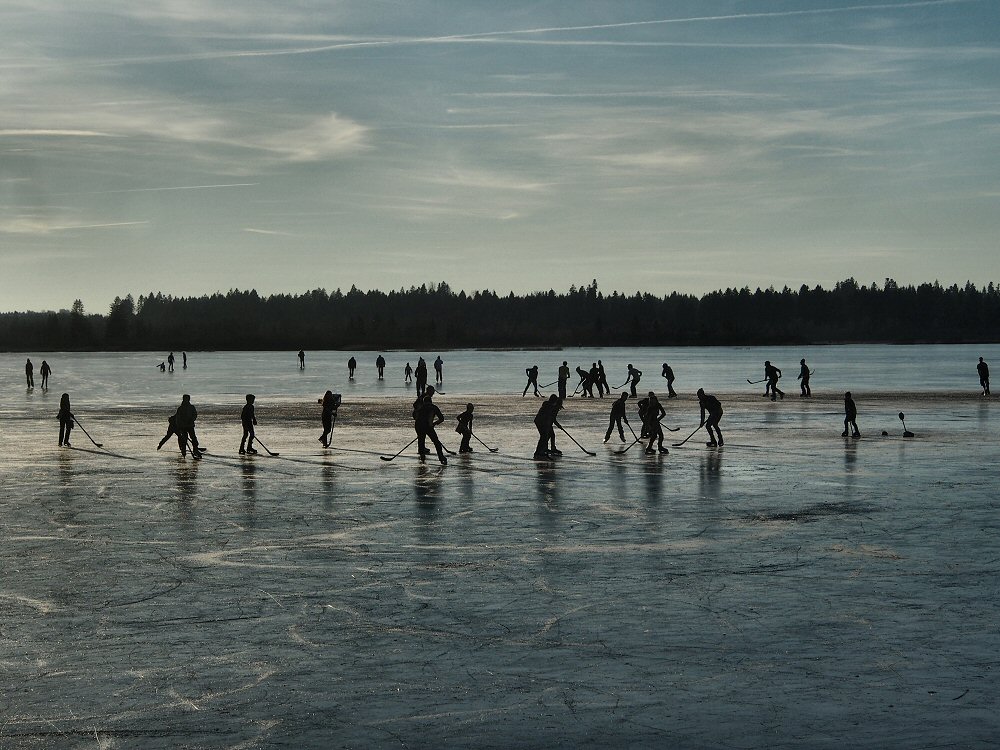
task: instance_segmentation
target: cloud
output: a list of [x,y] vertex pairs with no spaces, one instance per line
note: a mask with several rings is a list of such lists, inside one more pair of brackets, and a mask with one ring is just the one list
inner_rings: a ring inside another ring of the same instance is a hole
[[79,230],[102,229],[114,229],[148,224],[148,221],[108,222],[80,224],[65,224],[57,223],[53,220],[39,215],[24,214],[7,219],[0,219],[0,234],[25,235],[45,235],[60,232]]

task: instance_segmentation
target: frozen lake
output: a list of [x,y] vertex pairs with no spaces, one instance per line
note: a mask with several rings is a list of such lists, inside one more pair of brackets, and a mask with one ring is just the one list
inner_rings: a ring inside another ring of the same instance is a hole
[[[3,672],[0,748],[624,747],[995,747],[1000,730],[996,701],[1000,688],[997,408],[979,395],[974,363],[998,352],[992,347],[834,347],[802,350],[615,350],[602,356],[614,386],[628,361],[644,370],[643,384],[660,391],[659,362],[673,364],[682,398],[664,403],[677,442],[698,425],[693,389],[703,384],[724,398],[726,448],[706,449],[701,434],[662,458],[602,443],[610,402],[571,400],[561,422],[595,457],[588,457],[560,434],[561,460],[533,463],[535,399],[520,399],[523,367],[535,360],[544,370],[585,357],[561,352],[444,352],[447,425],[472,395],[479,436],[498,449],[420,465],[410,451],[393,462],[380,461],[412,439],[397,353],[386,354],[393,375],[381,400],[368,354],[354,392],[346,387],[346,353],[307,353],[307,369],[299,373],[294,354],[189,353],[189,370],[160,375],[153,355],[35,355],[53,364],[52,391],[25,393],[22,355],[4,355],[0,436],[10,448],[0,464],[0,666]],[[181,392],[194,393],[206,456],[200,463],[154,447]],[[259,434],[279,457],[238,457],[238,408],[246,390],[258,393]],[[74,431],[74,449],[56,448],[58,395],[65,389],[100,450]],[[346,394],[331,451],[320,449],[317,396],[328,387]],[[747,383],[767,357],[785,369],[788,398],[773,404]],[[843,389],[857,395],[861,440],[841,439]],[[813,400],[798,399],[793,381],[801,355],[816,368]],[[898,410],[916,437],[903,439]],[[458,436],[441,428],[452,449]]]

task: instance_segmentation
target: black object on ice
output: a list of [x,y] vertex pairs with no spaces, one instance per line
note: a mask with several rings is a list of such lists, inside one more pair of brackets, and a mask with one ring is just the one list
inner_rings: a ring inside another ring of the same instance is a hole
[[905,423],[905,416],[903,412],[899,412],[898,416],[902,423],[904,428],[903,437],[910,438],[916,436],[912,432],[907,429]]

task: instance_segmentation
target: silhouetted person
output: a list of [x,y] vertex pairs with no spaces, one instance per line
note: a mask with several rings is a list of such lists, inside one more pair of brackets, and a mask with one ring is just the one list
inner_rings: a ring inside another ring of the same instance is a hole
[[48,388],[48,380],[51,373],[51,369],[46,360],[42,360],[40,368],[41,382],[41,386],[43,390]]
[[305,366],[305,354],[303,350],[299,350],[297,357],[299,362],[299,368],[304,370]]
[[427,387],[427,370],[426,363],[423,357],[419,357],[417,365],[414,372],[415,377],[416,395],[419,397],[424,395]]
[[195,431],[195,422],[197,418],[197,410],[191,402],[189,394],[183,394],[181,403],[174,414],[175,423],[174,427],[177,433],[182,455],[186,455],[186,446],[190,441],[192,456],[197,459],[201,459],[201,452]]
[[384,369],[386,365],[386,361],[384,357],[380,354],[376,359],[376,365],[378,373],[378,380],[384,380]]
[[636,368],[634,368],[632,364],[628,364],[627,368],[631,393],[631,397],[636,398],[637,396],[636,387],[642,376],[642,372]]
[[562,364],[558,369],[558,395],[561,400],[565,400],[566,396],[566,385],[571,375],[570,369],[566,360]]
[[645,431],[649,439],[648,445],[645,451],[646,455],[654,453],[653,444],[657,442],[657,450],[662,454],[666,454],[670,451],[663,445],[664,435],[660,420],[665,417],[666,413],[662,405],[653,392],[649,392],[647,397],[648,399],[647,407],[644,415],[646,427]]
[[357,366],[357,362],[355,357],[351,356],[347,362],[349,373],[349,380],[354,380],[355,376],[355,371]]
[[186,352],[182,352],[182,369],[187,369],[187,356]]
[[445,420],[438,406],[431,401],[435,391],[434,387],[427,387],[425,392],[415,405],[413,413],[415,431],[417,435],[418,449],[420,461],[424,463],[426,451],[426,440],[429,436],[435,447],[439,459],[442,464],[447,464],[442,443],[436,433],[435,427]]
[[522,399],[525,396],[529,388],[533,388],[534,396],[539,397],[541,395],[538,390],[538,385],[537,381],[539,370],[538,365],[533,365],[532,367],[526,368],[525,372],[528,379],[522,395]]
[[470,445],[470,440],[472,436],[474,404],[468,403],[465,411],[460,414],[456,417],[457,423],[455,431],[462,436],[459,453],[468,453],[473,451]]
[[675,379],[675,377],[672,369],[668,363],[662,363],[662,369],[661,376],[667,380],[668,394],[668,398],[675,398],[677,395],[672,385]]
[[607,380],[605,369],[601,360],[597,360],[598,376],[598,380],[600,387],[604,393],[610,394],[611,388]]
[[27,358],[25,366],[25,371],[27,387],[30,389],[34,387],[33,372],[34,368],[30,358]]
[[404,371],[404,383],[412,383],[413,369],[409,362],[407,362]]
[[626,402],[628,398],[628,393],[622,392],[619,397],[614,401],[611,409],[608,428],[604,439],[604,443],[608,442],[616,426],[620,437],[621,441],[625,443],[625,437],[622,423],[629,424],[626,413]]
[[158,367],[161,372],[162,373],[166,371],[166,366],[165,362],[160,361],[162,362],[158,365]]
[[557,420],[557,416],[562,407],[562,401],[554,393],[541,406],[534,419],[534,423],[539,433],[539,438],[533,458],[538,459],[545,459],[555,455],[563,455],[556,449],[554,427],[560,426]]
[[321,417],[323,429],[323,433],[319,439],[324,448],[329,448],[332,441],[332,432],[335,422],[337,413],[341,400],[339,394],[334,394],[328,389],[321,400],[319,400],[322,405]]
[[436,383],[443,383],[443,361],[439,354],[434,362],[434,366],[436,377]]
[[765,388],[765,397],[770,393],[771,401],[775,401],[779,395],[783,400],[784,394],[777,386],[777,382],[781,378],[782,374],[780,369],[770,363],[770,361],[765,361],[765,377],[767,381]]
[[174,366],[175,360],[173,352],[170,352],[167,357],[168,371],[170,372],[174,372]]
[[603,386],[601,382],[600,373],[596,362],[593,362],[589,373],[591,381],[597,388],[599,396],[603,399],[604,395]]
[[[724,446],[723,436],[718,426],[723,414],[723,409],[721,403],[714,395],[707,394],[700,387],[697,392],[700,409],[700,425],[705,426],[710,440],[706,443],[709,447]],[[713,436],[713,427],[716,432]]]
[[256,454],[257,452],[253,447],[253,442],[255,435],[254,427],[257,423],[255,415],[255,396],[252,394],[246,394],[246,403],[242,409],[240,416],[243,432],[239,449],[239,454]]
[[[990,395],[989,378],[989,367],[984,361],[983,357],[979,357],[979,361],[977,365],[977,369],[983,391],[982,395],[986,396]],[[43,363],[43,388],[44,386],[45,379],[44,372],[44,361]]]
[[856,423],[857,413],[857,408],[852,396],[851,392],[846,392],[844,397],[845,409],[844,430],[841,437],[848,437],[848,428],[852,427],[852,437],[857,438],[862,437]]
[[59,411],[57,415],[59,422],[59,446],[71,447],[70,440],[70,434],[75,424],[73,415],[71,411],[70,398],[67,392],[61,395]]
[[810,370],[804,358],[800,360],[800,372],[797,378],[801,381],[800,386],[801,393],[800,394],[801,397],[811,397],[811,389],[809,384],[810,376]]
[[594,397],[593,390],[593,381],[588,371],[584,370],[579,366],[575,368],[580,380],[575,390],[574,395],[578,391],[582,391],[582,396],[592,398]]
[[640,439],[644,439],[647,437],[646,414],[649,404],[648,396],[643,398],[638,400],[636,406],[641,426]]

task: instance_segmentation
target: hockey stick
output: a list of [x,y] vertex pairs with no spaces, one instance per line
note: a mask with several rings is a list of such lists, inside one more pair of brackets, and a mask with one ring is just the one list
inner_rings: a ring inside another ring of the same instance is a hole
[[499,448],[491,448],[484,442],[473,432],[472,436],[492,453],[497,453],[499,450]]
[[384,461],[391,461],[400,455],[415,442],[419,439],[415,436],[411,441],[398,452],[394,455],[390,457],[379,455],[380,459]]
[[279,453],[273,452],[264,445],[254,434],[254,439],[265,451],[268,455],[276,457],[280,455]]
[[674,443],[672,447],[680,447],[690,440],[698,431],[702,428],[703,424],[700,424],[691,434],[682,441],[678,443]]
[[102,448],[104,444],[96,442],[86,430],[75,415],[71,417],[76,424],[84,433],[93,444],[96,448]]
[[559,425],[555,425],[565,434],[586,454],[592,456],[596,456],[597,454],[586,449],[567,431]]

